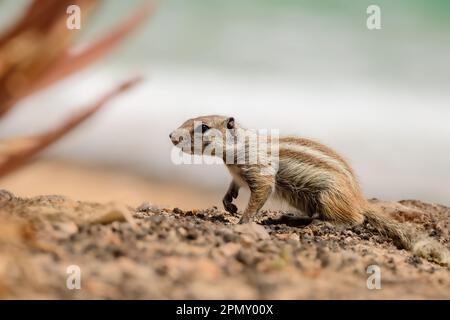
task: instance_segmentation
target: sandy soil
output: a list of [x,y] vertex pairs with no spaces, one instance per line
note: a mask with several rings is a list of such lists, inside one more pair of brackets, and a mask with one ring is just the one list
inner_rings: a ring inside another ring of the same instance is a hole
[[227,187],[225,181],[223,191],[203,189],[198,186],[186,185],[172,181],[159,181],[128,170],[117,168],[110,168],[103,166],[91,166],[63,160],[47,159],[41,159],[33,162],[13,173],[0,179],[0,188],[8,190],[19,196],[29,197],[44,194],[63,194],[72,198],[80,200],[103,202],[115,201],[136,206],[149,198],[163,206],[175,206],[185,209],[215,205],[213,198],[218,204]]
[[[51,298],[76,299],[80,298],[157,299],[167,298],[244,299],[342,299],[346,298],[361,299],[450,298],[450,269],[424,260],[394,246],[390,240],[371,232],[369,227],[360,227],[349,230],[319,221],[313,221],[278,211],[264,211],[258,216],[257,225],[236,225],[239,215],[231,215],[217,208],[189,211],[144,204],[137,208],[111,203],[97,203],[76,201],[60,196],[42,196],[30,198],[19,198],[6,191],[0,191],[0,298]],[[383,212],[402,222],[411,224],[450,247],[450,208],[413,201],[390,203],[373,200]],[[381,290],[368,290],[367,285],[367,269],[368,265],[378,265],[381,271]],[[75,264],[81,269],[81,290],[67,289],[67,267]]]

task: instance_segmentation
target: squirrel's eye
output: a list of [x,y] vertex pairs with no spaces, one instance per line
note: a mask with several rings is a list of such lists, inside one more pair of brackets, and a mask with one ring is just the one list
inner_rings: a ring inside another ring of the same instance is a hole
[[202,124],[201,130],[203,134],[204,133],[211,128],[205,124]]

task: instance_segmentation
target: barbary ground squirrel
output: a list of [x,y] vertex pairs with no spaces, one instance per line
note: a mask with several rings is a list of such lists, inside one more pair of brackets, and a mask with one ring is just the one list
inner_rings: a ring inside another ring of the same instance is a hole
[[[233,117],[210,115],[187,120],[177,129],[170,134],[172,143],[190,155],[210,155],[222,158],[233,178],[223,199],[223,205],[228,212],[237,213],[237,207],[231,202],[238,197],[240,187],[245,186],[250,189],[250,199],[239,223],[250,223],[272,193],[311,217],[316,217],[336,223],[352,226],[362,224],[365,220],[380,233],[389,236],[399,248],[410,250],[415,254],[443,265],[450,264],[448,249],[436,241],[414,231],[386,216],[377,213],[363,195],[352,168],[342,157],[330,148],[318,142],[294,136],[278,137],[266,136],[264,140],[259,140],[260,136],[256,133],[256,142],[250,138],[255,132],[241,127]],[[278,148],[268,148],[274,145]],[[259,148],[262,144],[266,148]]]

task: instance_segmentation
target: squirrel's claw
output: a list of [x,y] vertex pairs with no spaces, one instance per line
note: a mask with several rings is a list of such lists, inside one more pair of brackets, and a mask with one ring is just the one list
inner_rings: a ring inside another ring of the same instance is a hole
[[230,202],[224,200],[223,203],[224,207],[227,212],[232,213],[232,214],[237,213],[238,209],[237,206]]

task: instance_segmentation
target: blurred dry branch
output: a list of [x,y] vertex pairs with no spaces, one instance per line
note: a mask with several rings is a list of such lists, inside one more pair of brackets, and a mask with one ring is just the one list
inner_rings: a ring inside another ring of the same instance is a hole
[[[18,102],[24,98],[57,82],[91,64],[111,51],[132,33],[154,10],[153,2],[147,1],[132,15],[117,26],[107,35],[82,50],[77,50],[73,44],[78,31],[68,29],[66,25],[67,15],[67,7],[71,5],[77,5],[81,8],[83,25],[101,1],[97,0],[34,0],[27,9],[24,15],[10,30],[0,37],[0,119],[16,106]],[[32,157],[79,125],[101,108],[107,101],[136,83],[136,78],[123,84],[82,113],[70,119],[54,130],[37,136],[26,138],[18,138],[0,143],[0,177],[12,171],[28,161]]]
[[20,21],[7,33],[0,40],[0,117],[4,116],[19,100],[29,95],[35,84],[40,82],[48,70],[60,56],[66,53],[75,36],[79,32],[67,29],[66,22],[67,17],[66,8],[71,4],[79,5],[83,13],[83,17],[87,18],[98,1],[82,0],[70,1],[66,0],[46,1],[35,0]]
[[33,91],[42,89],[63,78],[81,69],[107,54],[119,44],[152,13],[154,7],[152,2],[148,2],[138,9],[134,15],[127,19],[108,35],[83,50],[71,50],[64,55],[49,68],[45,75],[32,89]]
[[139,82],[140,78],[134,78],[125,82],[103,97],[93,105],[87,108],[77,115],[72,116],[67,121],[57,128],[45,133],[35,136],[30,137],[16,138],[8,141],[0,141],[0,177],[6,175],[27,162],[35,155],[53,143],[57,141],[102,108],[108,102],[116,96],[126,90],[130,88]]

